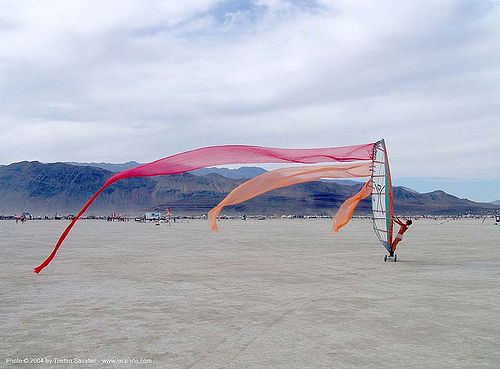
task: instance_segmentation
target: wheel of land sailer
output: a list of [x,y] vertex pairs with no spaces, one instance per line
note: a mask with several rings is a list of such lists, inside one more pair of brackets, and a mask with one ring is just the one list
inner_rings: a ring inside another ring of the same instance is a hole
[[397,256],[398,255],[394,254],[394,262],[397,262]]
[[384,262],[387,262],[387,255],[384,255]]

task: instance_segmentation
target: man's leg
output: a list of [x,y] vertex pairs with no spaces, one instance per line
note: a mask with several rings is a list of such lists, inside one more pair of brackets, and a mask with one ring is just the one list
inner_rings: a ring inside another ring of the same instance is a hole
[[393,242],[391,246],[391,251],[392,249],[391,256],[392,256],[395,251],[398,244],[401,240],[401,238],[397,237],[396,237]]

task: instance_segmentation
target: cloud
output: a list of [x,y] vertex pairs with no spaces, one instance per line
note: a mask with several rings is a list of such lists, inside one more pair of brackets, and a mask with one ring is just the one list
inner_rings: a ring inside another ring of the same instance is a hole
[[29,1],[12,2],[1,9],[0,30],[0,151],[3,163],[27,159],[47,161],[145,161],[205,145],[240,143],[287,147],[322,147],[372,142],[384,136],[389,147],[393,172],[401,176],[422,176],[487,179],[500,177],[500,164],[496,158],[500,134],[498,97],[500,93],[500,3],[488,1],[422,1],[222,1],[144,2],[127,0],[114,2],[66,1],[43,2]]

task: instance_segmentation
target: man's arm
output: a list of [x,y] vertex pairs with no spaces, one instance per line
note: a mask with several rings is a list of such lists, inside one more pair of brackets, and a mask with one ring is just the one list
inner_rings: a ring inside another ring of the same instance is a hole
[[394,221],[401,226],[405,225],[404,224],[404,223],[400,221],[397,217],[393,217]]

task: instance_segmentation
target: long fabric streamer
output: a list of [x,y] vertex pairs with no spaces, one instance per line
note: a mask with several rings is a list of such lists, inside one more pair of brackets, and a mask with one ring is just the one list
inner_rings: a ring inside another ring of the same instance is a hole
[[231,145],[207,147],[189,151],[164,158],[141,166],[117,173],[107,180],[103,186],[93,195],[62,233],[52,252],[44,262],[34,269],[34,273],[39,273],[51,262],[62,243],[76,222],[83,214],[98,196],[102,192],[111,184],[123,178],[177,174],[211,166],[231,164],[266,163],[293,163],[312,164],[324,162],[346,162],[360,160],[372,160],[375,142],[369,144],[329,148],[303,149],[287,149],[240,145]]
[[216,219],[224,206],[233,205],[243,202],[269,191],[279,188],[285,187],[296,184],[319,180],[322,178],[343,178],[366,177],[371,175],[370,166],[370,162],[356,164],[332,166],[304,166],[278,169],[266,172],[243,183],[236,188],[231,192],[215,207],[208,212],[208,220],[210,228],[214,231],[218,231]]
[[334,232],[338,232],[340,228],[346,225],[350,220],[355,209],[361,200],[369,196],[372,192],[372,187],[371,183],[372,179],[370,178],[365,184],[359,192],[350,198],[345,201],[340,207],[333,219],[333,225],[330,234]]

